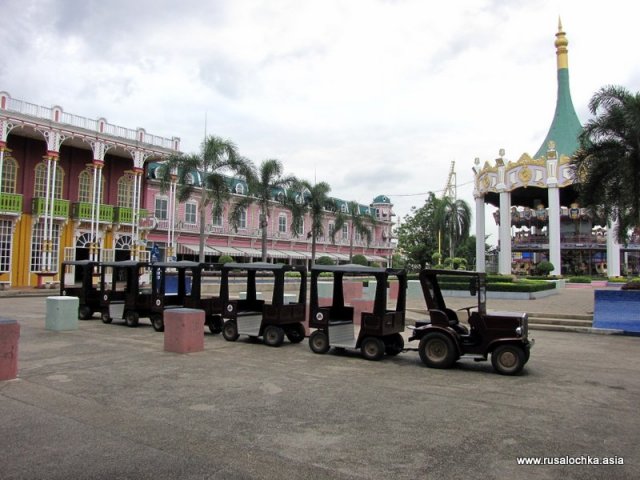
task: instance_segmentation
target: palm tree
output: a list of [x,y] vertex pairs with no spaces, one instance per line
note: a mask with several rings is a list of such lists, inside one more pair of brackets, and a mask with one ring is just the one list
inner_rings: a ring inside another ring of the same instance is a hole
[[469,235],[471,219],[471,211],[469,205],[463,200],[446,196],[437,200],[437,205],[435,211],[435,223],[438,227],[438,233],[439,237],[438,248],[440,254],[441,237],[443,233],[446,239],[449,243],[449,255],[452,259],[455,255],[455,248],[462,240],[466,239]]
[[337,211],[334,227],[331,237],[333,242],[335,239],[335,234],[345,226],[350,224],[349,233],[349,263],[351,263],[353,256],[353,248],[354,238],[356,233],[365,237],[368,246],[372,238],[372,228],[376,222],[374,216],[370,213],[362,213],[359,203],[351,201],[347,203],[346,212]]
[[284,175],[282,163],[276,159],[263,160],[256,174],[247,177],[249,191],[247,196],[237,202],[232,213],[231,221],[235,228],[237,228],[240,216],[240,212],[252,203],[257,203],[260,210],[260,223],[262,248],[261,253],[263,262],[267,262],[267,230],[274,198],[274,192],[281,190],[282,196],[278,199],[281,203],[286,205],[284,199],[287,194],[286,189],[298,182],[295,176],[288,175]]
[[579,137],[580,146],[572,161],[581,203],[586,207],[603,214],[605,218],[618,222],[617,236],[619,241],[625,242],[630,229],[640,225],[640,93],[633,94],[620,86],[606,86],[595,93],[589,104],[589,109],[595,117],[588,121]]
[[166,191],[173,179],[177,182],[176,199],[182,203],[191,198],[196,198],[198,203],[199,221],[199,261],[204,263],[205,257],[204,251],[205,239],[206,209],[210,206],[214,217],[222,214],[224,203],[231,197],[226,181],[226,174],[245,176],[251,172],[251,163],[239,156],[236,145],[232,142],[210,134],[201,144],[201,152],[197,154],[181,154],[170,156],[159,170],[162,191]]
[[317,238],[324,235],[323,221],[327,210],[335,209],[335,201],[328,196],[331,189],[330,185],[326,182],[322,182],[311,185],[309,181],[303,180],[297,187],[303,196],[304,208],[299,211],[294,208],[294,225],[298,222],[305,210],[308,210],[311,221],[311,226],[308,236],[312,238],[311,265],[315,264],[317,242]]

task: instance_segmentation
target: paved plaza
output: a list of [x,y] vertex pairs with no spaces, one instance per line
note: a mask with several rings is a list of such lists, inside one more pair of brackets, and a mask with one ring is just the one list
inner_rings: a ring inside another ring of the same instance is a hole
[[[117,323],[105,325],[97,318],[79,322],[79,329],[60,333],[45,330],[45,297],[0,298],[0,316],[20,321],[19,377],[0,383],[0,478],[7,479],[376,479],[515,478],[568,479],[640,479],[640,417],[637,412],[640,395],[640,337],[534,331],[536,343],[523,375],[515,377],[495,375],[489,362],[460,361],[454,369],[443,371],[423,368],[416,351],[370,363],[351,353],[315,355],[306,343],[271,348],[242,339],[234,343],[206,333],[204,352],[189,354],[165,353],[162,334],[156,333],[145,318],[134,330]],[[593,311],[593,291],[582,294],[565,288],[558,296],[528,301],[489,301],[491,309],[511,309],[534,312],[545,308]],[[551,463],[574,463],[570,465],[518,465],[518,457],[535,457]],[[623,465],[576,465],[597,459],[609,459]]]

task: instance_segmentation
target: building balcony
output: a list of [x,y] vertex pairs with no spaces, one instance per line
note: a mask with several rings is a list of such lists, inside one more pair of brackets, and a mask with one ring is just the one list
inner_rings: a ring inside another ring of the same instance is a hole
[[[126,224],[130,225],[133,224],[133,209],[129,207],[113,207],[113,223],[120,224]],[[140,218],[148,218],[148,211],[145,209],[140,209],[139,214]]]
[[22,213],[23,203],[23,195],[19,194],[7,193],[0,193],[0,214],[11,215],[19,215]]
[[[69,218],[69,207],[70,203],[68,200],[58,199],[54,199],[53,212],[53,217],[60,218]],[[41,197],[37,197],[32,199],[32,214],[35,216],[44,216],[45,214],[46,199]]]
[[[71,218],[84,221],[91,221],[92,217],[92,204],[88,202],[78,202],[72,204],[72,209]],[[99,217],[98,221],[101,223],[112,223],[114,216],[114,208],[112,205],[100,204]]]

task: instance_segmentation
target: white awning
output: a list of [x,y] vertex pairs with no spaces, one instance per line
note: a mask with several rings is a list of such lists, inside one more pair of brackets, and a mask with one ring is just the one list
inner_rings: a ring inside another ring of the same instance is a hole
[[[178,244],[178,253],[183,254],[194,254],[198,255],[200,250],[199,249],[199,245],[185,244]],[[205,245],[204,250],[205,255],[217,255],[216,251]]]
[[261,257],[262,255],[262,251],[254,248],[246,247],[234,247],[238,250],[243,253],[247,256],[254,257]]
[[221,246],[209,246],[209,248],[210,248],[216,252],[216,254],[228,255],[233,256],[237,256],[241,254],[237,249],[231,247]]
[[303,259],[309,259],[311,258],[311,254],[307,252],[300,251],[286,250],[282,250],[282,252],[285,256],[286,258]]
[[291,257],[284,251],[269,249],[267,252],[267,256],[273,258],[287,258]]
[[340,253],[334,253],[330,255],[333,255],[336,259],[340,260],[347,261],[349,260],[349,255]]

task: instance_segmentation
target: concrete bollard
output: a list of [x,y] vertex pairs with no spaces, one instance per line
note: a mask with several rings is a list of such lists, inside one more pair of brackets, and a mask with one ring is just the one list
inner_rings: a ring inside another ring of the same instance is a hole
[[177,308],[175,309],[169,309],[164,311],[164,350],[169,352],[180,353],[190,353],[204,351],[204,328],[205,312],[201,309]]
[[53,296],[46,299],[46,313],[45,328],[48,330],[57,331],[74,330],[78,328],[78,318],[79,298],[68,296]]
[[18,344],[20,332],[20,326],[16,320],[0,318],[0,381],[15,379],[17,376],[18,366]]

